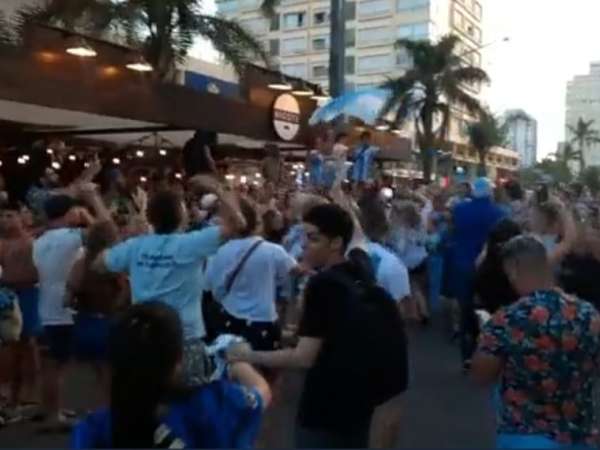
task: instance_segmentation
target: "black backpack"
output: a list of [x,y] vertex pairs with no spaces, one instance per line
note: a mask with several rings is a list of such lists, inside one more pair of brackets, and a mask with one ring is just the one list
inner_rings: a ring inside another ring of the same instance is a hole
[[353,280],[350,276],[339,274],[333,279],[346,287],[352,307],[348,308],[344,317],[340,317],[340,321],[326,346],[331,349],[335,348],[335,352],[329,352],[330,363],[344,369],[354,384],[361,387],[356,391],[363,392],[362,404],[375,407],[404,392],[408,385],[408,356],[407,339],[402,318],[395,301],[386,290],[371,282]]

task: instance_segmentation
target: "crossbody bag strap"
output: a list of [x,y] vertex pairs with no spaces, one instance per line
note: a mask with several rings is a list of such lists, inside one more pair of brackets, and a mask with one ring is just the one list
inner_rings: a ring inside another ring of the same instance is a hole
[[224,296],[228,295],[239,273],[249,258],[254,252],[264,241],[260,239],[254,243],[246,252],[226,281],[225,286]]

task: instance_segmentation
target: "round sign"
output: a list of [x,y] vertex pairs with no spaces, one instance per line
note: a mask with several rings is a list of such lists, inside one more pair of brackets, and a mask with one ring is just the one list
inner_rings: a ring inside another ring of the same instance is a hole
[[300,107],[296,98],[290,94],[283,94],[278,96],[273,105],[273,125],[276,133],[283,141],[292,141],[298,134],[300,127]]

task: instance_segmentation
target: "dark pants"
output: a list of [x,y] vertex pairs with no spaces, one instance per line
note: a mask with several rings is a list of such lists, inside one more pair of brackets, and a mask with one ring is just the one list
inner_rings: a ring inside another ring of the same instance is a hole
[[370,421],[365,424],[353,427],[351,430],[341,431],[335,431],[319,429],[306,428],[296,424],[295,437],[296,448],[368,448],[369,440]]
[[470,359],[475,351],[478,326],[474,304],[474,290],[475,268],[455,268],[455,294],[460,307],[460,336],[461,354],[463,362]]
[[281,328],[277,322],[255,322],[248,320],[239,319],[231,315],[220,306],[213,316],[214,324],[215,337],[221,334],[232,334],[245,338],[255,351],[269,351],[276,350],[281,348]]

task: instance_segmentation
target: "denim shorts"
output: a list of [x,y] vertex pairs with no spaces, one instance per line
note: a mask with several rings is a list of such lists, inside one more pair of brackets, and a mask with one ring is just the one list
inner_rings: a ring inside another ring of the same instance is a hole
[[75,323],[73,331],[73,348],[74,356],[79,360],[87,362],[105,362],[108,357],[108,342],[111,322],[109,318],[85,313],[78,313],[75,318]]

